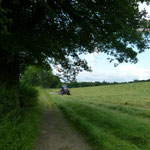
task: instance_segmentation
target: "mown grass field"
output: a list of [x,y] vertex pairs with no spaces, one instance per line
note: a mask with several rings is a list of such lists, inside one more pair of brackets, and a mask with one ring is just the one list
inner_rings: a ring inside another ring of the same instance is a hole
[[[45,92],[51,101],[57,104],[62,110],[70,121],[74,123],[77,128],[82,132],[88,142],[92,145],[93,149],[98,150],[150,150],[150,85],[149,81],[144,83],[139,83],[125,84],[106,86],[93,87],[83,88],[77,88],[71,89],[71,96],[63,95],[65,96],[57,95],[51,95],[49,94],[52,90],[48,89]],[[54,90],[53,91],[57,91],[57,89]]]

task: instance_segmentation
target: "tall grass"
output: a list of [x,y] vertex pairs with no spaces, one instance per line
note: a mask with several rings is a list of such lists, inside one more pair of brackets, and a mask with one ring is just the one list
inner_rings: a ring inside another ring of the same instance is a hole
[[[0,123],[0,150],[29,150],[33,149],[34,142],[37,136],[37,135],[39,128],[39,122],[41,115],[43,111],[43,107],[41,93],[40,93],[38,102],[34,105],[32,106],[30,101],[30,106],[28,105],[19,110],[13,110],[6,115],[1,118]],[[30,96],[26,97],[29,98],[29,97]],[[32,99],[31,96],[30,99]]]
[[[116,85],[97,87],[81,88],[75,89],[71,89],[71,96],[65,96],[49,95],[53,100],[61,109],[66,115],[68,119],[72,121],[80,131],[84,134],[87,139],[92,145],[93,149],[102,150],[150,150],[150,110],[149,112],[150,104],[149,106],[150,100],[150,95],[149,91],[150,87],[150,83],[131,83],[133,84],[120,85]],[[45,92],[49,93],[49,89]]]

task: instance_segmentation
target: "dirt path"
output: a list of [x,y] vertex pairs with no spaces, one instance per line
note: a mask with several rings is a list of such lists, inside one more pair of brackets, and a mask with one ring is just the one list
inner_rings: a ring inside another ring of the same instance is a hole
[[[81,135],[76,131],[72,125],[67,122],[62,113],[55,107],[55,110],[53,107],[55,106],[49,108],[45,108],[41,122],[41,128],[40,132],[39,137],[36,143],[36,147],[35,150],[91,150],[91,149],[88,144],[84,141]],[[43,93],[43,98],[47,101],[48,101],[45,95]]]

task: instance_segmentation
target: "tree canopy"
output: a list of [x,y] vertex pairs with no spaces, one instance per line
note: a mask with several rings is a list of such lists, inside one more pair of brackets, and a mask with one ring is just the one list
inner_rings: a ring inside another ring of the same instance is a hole
[[60,80],[58,76],[53,75],[52,71],[53,70],[44,68],[33,66],[28,66],[25,71],[23,75],[21,77],[21,82],[23,85],[32,86],[42,86],[44,88],[54,88],[58,87],[59,83],[60,85]]
[[[53,63],[62,65],[66,72],[71,70],[75,73],[83,69],[90,70],[86,61],[80,59],[79,54],[98,52],[103,52],[114,57],[119,63],[129,61],[135,63],[137,60],[136,56],[138,52],[143,52],[148,45],[148,41],[147,37],[149,33],[149,22],[145,19],[146,11],[142,11],[140,12],[138,7],[140,2],[149,2],[149,0],[85,0],[32,0],[0,0],[0,58],[1,56],[0,68],[5,68],[0,76],[1,80],[14,80],[15,77],[19,77],[20,72],[28,65],[43,65]],[[138,51],[133,50],[136,47]]]
[[143,52],[148,46],[148,39],[150,26],[149,21],[145,18],[146,14],[145,10],[140,12],[138,7],[140,2],[149,2],[149,0],[73,0],[0,0],[0,79],[0,103],[2,107],[0,111],[6,112],[16,108],[21,108],[22,102],[24,100],[20,93],[23,93],[25,88],[19,83],[21,76],[27,66],[32,65],[40,66],[42,68],[50,68],[50,64],[60,65],[63,67],[58,71],[63,72],[63,75],[70,74],[75,75],[80,71],[84,69],[90,71],[86,61],[80,58],[80,54],[83,54],[97,52],[103,52],[113,57],[120,63],[129,61],[133,63],[137,61],[136,57],[139,52]]

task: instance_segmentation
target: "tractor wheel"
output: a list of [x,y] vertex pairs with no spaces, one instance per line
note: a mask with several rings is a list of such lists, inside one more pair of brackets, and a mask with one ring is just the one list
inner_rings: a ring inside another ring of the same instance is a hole
[[67,95],[70,95],[70,91],[69,92],[68,90]]

